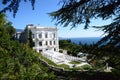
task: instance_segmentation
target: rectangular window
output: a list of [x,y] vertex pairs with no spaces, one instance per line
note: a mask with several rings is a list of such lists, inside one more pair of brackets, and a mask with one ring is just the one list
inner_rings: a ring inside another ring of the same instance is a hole
[[56,37],[55,33],[53,33],[54,39]]
[[48,45],[48,42],[46,40],[46,45]]
[[39,42],[39,46],[42,46],[42,42]]
[[39,38],[42,38],[42,33],[40,33],[39,36]]
[[45,34],[45,38],[48,38],[48,34],[46,32]]
[[50,45],[52,45],[52,41],[50,41]]
[[54,42],[54,46],[56,44],[55,40]]
[[42,50],[39,50],[39,52],[42,52]]
[[33,46],[35,46],[35,42],[33,42]]
[[50,38],[52,38],[52,34],[50,34]]
[[54,48],[54,51],[56,51],[56,48]]

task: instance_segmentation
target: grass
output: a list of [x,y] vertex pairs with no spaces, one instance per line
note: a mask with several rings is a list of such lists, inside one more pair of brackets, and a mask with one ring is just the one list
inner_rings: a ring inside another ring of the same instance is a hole
[[73,67],[75,68],[71,68],[70,70],[75,70],[73,71],[82,70],[80,71],[84,70],[80,67]]
[[60,67],[61,67],[65,69],[69,69],[69,66],[65,64],[61,64],[57,66]]
[[80,64],[80,62],[76,61],[72,61],[68,63],[72,64]]

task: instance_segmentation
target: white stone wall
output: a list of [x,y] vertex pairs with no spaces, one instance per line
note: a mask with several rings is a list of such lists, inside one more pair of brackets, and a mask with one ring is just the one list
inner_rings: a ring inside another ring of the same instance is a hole
[[58,41],[60,41],[58,39],[57,28],[49,28],[37,26],[37,27],[30,26],[26,27],[29,29],[27,30],[31,30],[33,35],[34,46],[33,49],[34,49],[38,52],[48,50],[59,51],[59,45]]

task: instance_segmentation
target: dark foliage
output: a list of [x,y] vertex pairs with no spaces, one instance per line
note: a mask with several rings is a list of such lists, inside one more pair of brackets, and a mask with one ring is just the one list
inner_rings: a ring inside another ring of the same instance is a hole
[[33,47],[34,43],[32,37],[32,32],[33,31],[29,30],[29,34],[28,43],[31,48]]
[[[4,15],[0,13],[0,21],[3,23],[0,23],[0,80],[46,80],[44,79],[49,80],[55,80],[55,77],[53,72],[52,74],[50,70],[48,73],[48,67],[42,65],[36,52],[30,48],[29,47],[27,44],[21,44],[17,41],[13,40],[11,37],[13,36],[14,32],[15,29],[13,28],[11,24],[7,24],[10,23],[4,20],[1,20],[1,19],[5,19]],[[4,21],[6,22],[3,22]]]
[[[68,26],[69,24],[73,27],[70,28],[73,28],[81,24],[82,24],[86,25],[84,27],[85,29],[89,27],[89,23],[91,22],[90,20],[94,18],[96,19],[101,18],[104,20],[106,20],[113,17],[115,18],[112,23],[109,24],[104,26],[98,26],[104,29],[102,29],[107,35],[98,43],[101,44],[106,43],[110,44],[109,43],[115,46],[120,46],[120,45],[119,41],[120,42],[119,38],[120,40],[120,34],[119,36],[120,32],[120,0],[98,0],[100,1],[96,0],[63,0],[61,1],[63,5],[61,6],[63,7],[58,10],[54,12],[50,13],[50,17],[51,15],[53,19],[56,20],[56,24],[60,24],[65,26],[64,27]],[[95,25],[94,27],[96,27]]]
[[21,1],[28,2],[26,1],[30,1],[32,6],[33,11],[34,10],[34,6],[35,0],[2,0],[2,4],[5,5],[9,5],[7,6],[1,10],[0,9],[0,13],[5,13],[7,11],[13,12],[13,13],[14,18],[19,8],[20,4]]
[[63,26],[67,26],[70,23],[72,23],[73,27],[74,27],[79,24],[83,23],[85,24],[85,28],[87,28],[91,18],[97,18],[99,17],[104,19],[104,20],[109,18],[113,16],[111,15],[115,15],[119,14],[119,9],[120,1],[118,0],[94,0],[95,1],[91,0],[64,0],[60,1],[63,2],[62,8],[61,8],[57,11],[50,13],[50,17],[51,16],[54,18],[52,19],[56,19],[58,24],[66,24]]
[[[97,26],[95,25],[91,27],[93,27],[101,30],[104,31],[105,35],[95,46],[91,48],[87,48],[87,50],[86,51],[92,55],[91,59],[93,60],[93,63],[98,61],[102,61],[102,63],[109,63],[109,66],[112,66],[113,68],[120,69],[119,67],[120,63],[118,60],[120,59],[120,40],[120,0],[62,0],[62,7],[58,10],[49,14],[53,19],[54,20],[56,20],[56,24],[60,24],[64,26],[65,27],[69,25],[73,26],[70,28],[73,28],[81,24],[84,24],[84,28],[87,29],[89,26],[90,28],[89,24],[91,21],[91,19],[95,19],[102,18],[104,20],[111,19],[114,20],[110,23],[102,26]],[[104,58],[108,58],[106,59],[104,61]]]

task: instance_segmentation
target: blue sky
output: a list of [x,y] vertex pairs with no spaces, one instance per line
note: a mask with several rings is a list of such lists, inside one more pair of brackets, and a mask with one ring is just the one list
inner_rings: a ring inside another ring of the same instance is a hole
[[[15,18],[13,18],[13,14],[8,11],[6,14],[7,14],[7,19],[12,22],[14,27],[18,29],[24,29],[27,24],[31,24],[38,25],[38,24],[42,26],[55,27],[59,28],[58,29],[58,33],[59,37],[64,37],[68,38],[75,37],[102,37],[100,36],[104,33],[101,31],[95,31],[95,29],[91,28],[90,28],[86,30],[84,30],[82,25],[79,25],[79,27],[73,28],[74,29],[70,30],[71,27],[70,26],[66,27],[60,26],[61,25],[56,26],[55,23],[55,21],[52,22],[52,21],[51,17],[46,13],[50,13],[50,12],[58,10],[60,8],[60,4],[59,6],[58,4],[60,0],[36,0],[35,6],[35,10],[32,10],[32,7],[30,2],[21,2],[20,6]],[[107,24],[111,22],[111,20],[103,21],[100,19],[96,20],[92,20],[91,26],[92,25],[102,25]],[[1,10],[4,6],[0,4],[1,5],[0,8]]]

